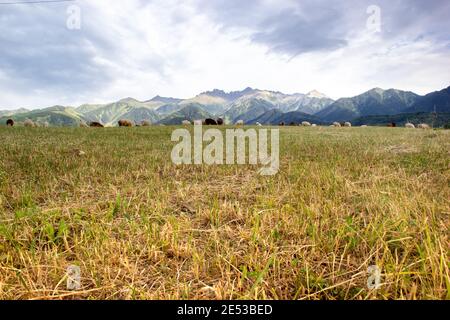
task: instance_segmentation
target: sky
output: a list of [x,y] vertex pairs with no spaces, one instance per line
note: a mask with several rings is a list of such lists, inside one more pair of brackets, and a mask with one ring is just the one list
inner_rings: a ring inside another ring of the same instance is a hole
[[248,87],[292,93],[305,93],[316,89],[335,99],[357,95],[375,87],[400,89],[424,94],[450,86],[450,0],[370,0],[329,1],[315,0],[146,0],[79,0],[70,2],[25,4],[1,4],[16,1],[0,0],[0,105],[0,109],[39,108],[55,105],[77,106],[86,103],[104,103],[130,97],[145,101],[157,95],[181,98],[190,98],[202,92],[216,88],[228,91],[242,90]]

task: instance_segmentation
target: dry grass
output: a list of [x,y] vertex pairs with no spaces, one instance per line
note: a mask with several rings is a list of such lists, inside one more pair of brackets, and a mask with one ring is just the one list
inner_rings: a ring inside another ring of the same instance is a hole
[[[152,128],[63,129],[49,128],[0,128],[0,299],[446,299],[450,298],[449,259],[450,170],[449,166],[450,132],[378,128],[283,128],[281,134],[281,170],[277,176],[268,178],[257,175],[257,168],[250,166],[174,166],[170,160],[172,127]],[[74,292],[66,291],[66,268],[74,263],[82,269],[82,289]],[[382,287],[374,292],[367,289],[367,268],[375,263],[382,269]]]

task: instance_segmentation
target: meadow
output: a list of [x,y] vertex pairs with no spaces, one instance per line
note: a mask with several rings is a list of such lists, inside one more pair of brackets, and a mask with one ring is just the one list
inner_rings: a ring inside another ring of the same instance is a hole
[[[450,299],[449,251],[450,181],[450,131],[395,128],[318,128],[283,127],[280,133],[280,170],[277,176],[265,177],[257,174],[259,167],[248,165],[212,166],[176,166],[170,161],[172,127],[110,128],[0,128],[0,299],[350,299]],[[70,264],[81,267],[82,285],[81,290],[69,291],[66,287],[66,269]],[[367,268],[376,264],[382,272],[380,289],[369,290]]]

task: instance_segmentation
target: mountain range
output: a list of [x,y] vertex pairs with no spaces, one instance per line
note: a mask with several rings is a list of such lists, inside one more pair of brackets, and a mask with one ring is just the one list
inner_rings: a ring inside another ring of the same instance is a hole
[[11,111],[0,111],[0,123],[3,125],[9,117],[19,123],[29,119],[39,123],[47,123],[54,126],[70,126],[96,121],[108,126],[116,126],[119,119],[127,119],[137,123],[146,120],[155,124],[178,125],[184,120],[191,121],[208,118],[223,118],[226,123],[234,123],[241,120],[248,124],[260,123],[277,125],[282,122],[286,124],[308,121],[319,124],[327,124],[337,121],[350,121],[356,124],[385,124],[390,121],[402,123],[412,121],[408,119],[430,119],[430,113],[438,123],[446,124],[450,119],[450,86],[448,88],[422,96],[412,92],[393,89],[386,90],[375,88],[355,97],[334,100],[317,91],[306,93],[285,94],[281,92],[248,88],[241,91],[227,92],[217,89],[201,93],[191,99],[181,99],[157,96],[147,101],[141,101],[131,98],[126,98],[109,104],[85,104],[77,107],[59,106],[36,110],[19,109]]

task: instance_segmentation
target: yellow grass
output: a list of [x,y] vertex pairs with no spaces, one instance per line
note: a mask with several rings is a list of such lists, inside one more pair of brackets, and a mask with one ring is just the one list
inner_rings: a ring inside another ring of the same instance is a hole
[[[450,132],[381,128],[313,128],[287,127],[281,129],[281,170],[276,177],[261,177],[256,166],[174,166],[170,160],[172,127],[90,129],[86,128],[3,128],[0,132],[0,299],[450,299],[449,258]],[[82,288],[78,291],[66,291],[66,270],[69,265],[81,266]],[[382,271],[382,287],[376,291],[367,289],[367,267],[377,264]]]

